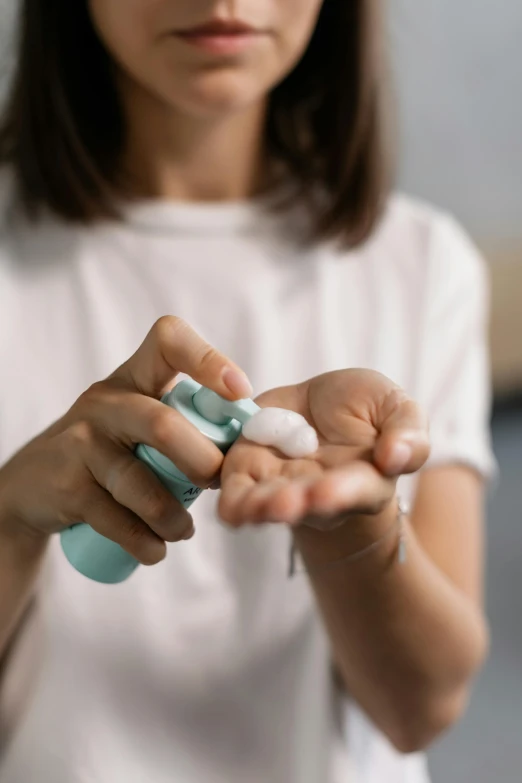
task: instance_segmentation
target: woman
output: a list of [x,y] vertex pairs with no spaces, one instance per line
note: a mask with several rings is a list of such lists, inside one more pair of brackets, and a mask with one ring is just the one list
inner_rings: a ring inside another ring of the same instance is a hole
[[[3,739],[2,783],[149,781],[291,783],[426,781],[423,749],[460,715],[488,644],[481,597],[483,487],[494,468],[488,433],[487,282],[482,261],[451,218],[390,193],[383,112],[383,50],[379,32],[379,3],[371,0],[237,0],[125,0],[24,0],[18,68],[0,140],[4,171],[0,270],[2,383],[0,413],[0,637],[5,659],[5,700],[12,704],[28,647],[33,655],[31,687]],[[265,404],[294,408],[308,417],[321,435],[321,449],[309,460],[286,461],[276,452],[239,441],[225,457],[157,399],[180,370],[232,400],[252,393],[245,371]],[[118,588],[91,583],[68,566],[54,533],[82,519],[148,564]],[[132,454],[137,442],[154,444],[203,487],[221,480],[222,495],[206,491],[189,516]],[[298,574],[287,577],[290,544],[299,552]],[[412,513],[405,521],[398,505],[399,492]],[[39,616],[44,636],[28,643]],[[424,414],[430,418],[430,459]]]

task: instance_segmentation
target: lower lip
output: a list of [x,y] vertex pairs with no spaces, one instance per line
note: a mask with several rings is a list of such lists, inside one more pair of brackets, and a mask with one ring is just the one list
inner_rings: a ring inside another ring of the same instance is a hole
[[212,54],[221,55],[233,55],[242,53],[252,46],[262,36],[257,33],[243,33],[239,34],[178,34],[178,37],[186,43],[194,47]]

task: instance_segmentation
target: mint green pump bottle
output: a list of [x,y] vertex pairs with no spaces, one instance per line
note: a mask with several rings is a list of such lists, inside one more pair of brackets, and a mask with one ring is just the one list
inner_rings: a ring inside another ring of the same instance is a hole
[[[240,435],[243,425],[261,409],[250,399],[230,402],[192,380],[180,381],[161,401],[178,411],[221,450],[224,454]],[[79,523],[61,532],[61,544],[66,557],[76,570],[92,580],[102,583],[113,584],[124,582],[134,571],[140,563],[116,543],[99,534],[87,524]],[[136,449],[136,456],[147,465],[186,509],[201,495],[202,489],[194,485],[171,461],[154,449],[141,443]]]

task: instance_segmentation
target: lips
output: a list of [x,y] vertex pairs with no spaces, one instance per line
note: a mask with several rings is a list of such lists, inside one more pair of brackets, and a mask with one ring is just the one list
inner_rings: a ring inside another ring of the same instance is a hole
[[259,32],[251,26],[240,21],[233,21],[216,20],[191,28],[184,30],[178,31],[178,35],[185,37],[201,37],[245,35],[254,35]]
[[194,49],[198,49],[214,57],[236,57],[246,52],[266,35],[266,31],[255,28],[243,22],[230,20],[213,20],[204,24],[176,32],[175,36]]

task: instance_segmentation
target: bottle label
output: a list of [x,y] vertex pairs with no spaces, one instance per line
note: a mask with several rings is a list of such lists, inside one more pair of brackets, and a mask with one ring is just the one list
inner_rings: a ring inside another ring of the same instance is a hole
[[203,489],[196,486],[191,486],[183,491],[181,501],[182,505],[187,508],[196,500],[203,491]]

